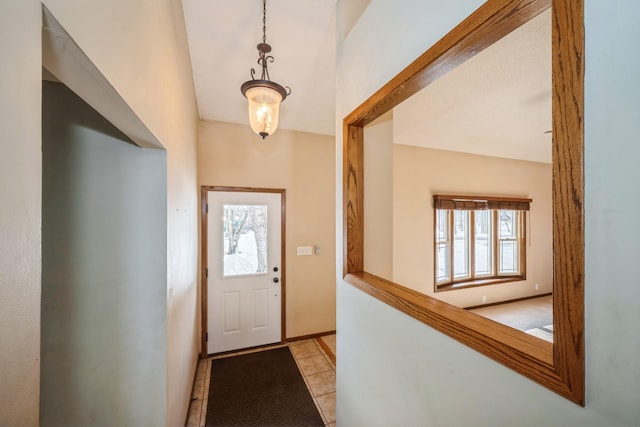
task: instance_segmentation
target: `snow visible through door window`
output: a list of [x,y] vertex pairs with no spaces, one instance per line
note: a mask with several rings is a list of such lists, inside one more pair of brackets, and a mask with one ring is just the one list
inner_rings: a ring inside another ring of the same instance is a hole
[[223,235],[224,261],[223,276],[230,276],[264,274],[267,272],[267,205],[240,205],[224,204],[223,209]]

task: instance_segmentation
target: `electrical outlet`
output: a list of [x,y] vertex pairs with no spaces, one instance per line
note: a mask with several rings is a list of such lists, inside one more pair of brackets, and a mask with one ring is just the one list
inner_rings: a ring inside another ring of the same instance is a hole
[[487,301],[487,297],[486,296],[482,296],[482,302],[484,305]]
[[315,245],[314,247],[314,251],[315,255],[320,255],[320,245]]
[[539,284],[537,283],[535,283],[535,290],[539,290]]

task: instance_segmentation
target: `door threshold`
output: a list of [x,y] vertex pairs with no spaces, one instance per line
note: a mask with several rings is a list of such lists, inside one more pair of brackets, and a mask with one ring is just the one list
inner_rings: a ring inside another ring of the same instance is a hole
[[276,343],[268,344],[246,348],[215,353],[208,354],[206,358],[216,359],[239,355],[248,354],[257,352],[262,351],[274,349],[284,347],[289,345],[285,342]]

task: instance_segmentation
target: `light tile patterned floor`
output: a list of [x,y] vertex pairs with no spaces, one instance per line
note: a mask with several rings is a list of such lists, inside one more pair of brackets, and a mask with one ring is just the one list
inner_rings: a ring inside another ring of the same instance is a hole
[[[186,427],[205,427],[211,364],[211,360],[226,357],[256,352],[285,346],[289,346],[311,394],[327,427],[336,427],[336,418],[335,414],[336,408],[336,389],[335,366],[332,359],[318,342],[318,338],[300,341],[296,341],[289,344],[272,346],[263,348],[211,357],[200,360],[197,369]],[[335,345],[328,349],[335,351]],[[333,357],[335,361],[335,352]]]

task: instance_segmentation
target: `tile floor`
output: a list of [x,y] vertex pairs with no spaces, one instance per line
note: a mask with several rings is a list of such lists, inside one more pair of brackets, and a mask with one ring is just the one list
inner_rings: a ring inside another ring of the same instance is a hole
[[[327,427],[335,427],[336,423],[336,389],[335,366],[332,359],[318,342],[320,338],[298,341],[283,345],[279,345],[219,356],[215,356],[200,360],[197,369],[186,427],[205,427],[211,364],[211,360],[224,357],[228,357],[276,348],[284,346],[289,346],[312,396]],[[334,354],[335,361],[335,335],[321,338]]]
[[325,353],[329,358],[334,366],[336,363],[336,334],[332,334],[330,335],[326,335],[318,338],[318,343],[325,352]]

